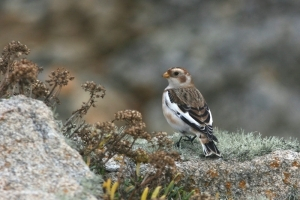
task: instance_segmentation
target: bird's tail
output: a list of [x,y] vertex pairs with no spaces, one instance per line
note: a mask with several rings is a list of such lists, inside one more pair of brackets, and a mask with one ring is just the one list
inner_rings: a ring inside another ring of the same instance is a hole
[[203,150],[203,151],[206,157],[209,156],[214,155],[218,155],[216,156],[222,157],[220,152],[214,142],[215,141],[208,141],[208,142],[204,144],[202,143],[201,142]]

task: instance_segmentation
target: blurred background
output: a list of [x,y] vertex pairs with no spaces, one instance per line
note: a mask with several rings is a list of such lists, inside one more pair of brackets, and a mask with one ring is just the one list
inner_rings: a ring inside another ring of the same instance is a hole
[[206,99],[212,111],[215,126],[222,130],[235,131],[243,129],[247,132],[259,132],[265,136],[275,135],[283,137],[299,137],[300,118],[300,1],[290,0],[228,0],[224,1],[210,0],[150,0],[144,1],[131,0],[0,0],[0,48],[13,40],[19,41],[32,49],[28,58],[44,68],[39,80],[47,80],[47,74],[58,67],[64,67],[76,77],[73,82],[62,90],[60,97],[62,104],[57,108],[63,121],[89,97],[79,86],[89,79],[103,85],[107,90],[107,94],[103,100],[99,100],[97,108],[92,110],[85,119],[89,122],[112,120],[115,111],[127,109],[137,109],[142,113],[149,131],[162,131],[173,132],[163,117],[161,109],[161,95],[168,82],[161,76],[169,67],[183,66],[192,74],[195,83]]

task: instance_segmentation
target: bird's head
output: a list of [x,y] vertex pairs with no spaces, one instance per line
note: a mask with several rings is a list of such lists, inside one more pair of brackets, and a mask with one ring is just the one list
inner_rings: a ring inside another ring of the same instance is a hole
[[189,87],[193,86],[193,84],[191,76],[187,70],[183,68],[178,67],[174,67],[169,69],[163,74],[163,77],[167,79],[169,83],[169,84],[167,88],[176,88]]

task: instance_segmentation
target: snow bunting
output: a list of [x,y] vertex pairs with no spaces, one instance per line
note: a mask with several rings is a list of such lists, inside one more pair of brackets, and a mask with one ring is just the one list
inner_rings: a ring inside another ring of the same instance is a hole
[[[217,138],[213,134],[213,129],[212,125],[213,121],[211,112],[202,95],[198,89],[193,85],[192,78],[188,71],[182,68],[174,67],[166,71],[162,76],[167,79],[169,84],[165,89],[163,93],[162,104],[163,113],[167,121],[171,127],[182,134],[186,137],[191,141],[198,137],[202,146],[205,156],[209,156],[214,154],[221,157],[221,154],[214,142],[218,142]],[[192,138],[187,135],[190,133],[196,136]],[[182,137],[181,137],[177,144],[178,146],[182,138]]]

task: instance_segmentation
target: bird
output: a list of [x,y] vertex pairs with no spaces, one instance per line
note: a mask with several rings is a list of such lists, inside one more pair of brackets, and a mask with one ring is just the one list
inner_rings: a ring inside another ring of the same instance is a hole
[[[197,137],[201,143],[202,147],[205,157],[213,155],[220,157],[222,157],[220,152],[215,143],[219,141],[213,133],[213,120],[211,112],[203,96],[193,83],[191,74],[185,69],[180,67],[174,67],[167,70],[162,76],[168,80],[168,85],[165,89],[163,93],[162,100],[162,106],[163,114],[170,126],[174,129],[182,134],[181,138],[179,140],[176,144],[179,147],[182,137],[186,137],[188,141],[192,141]],[[191,134],[195,136],[193,138],[189,136]]]

